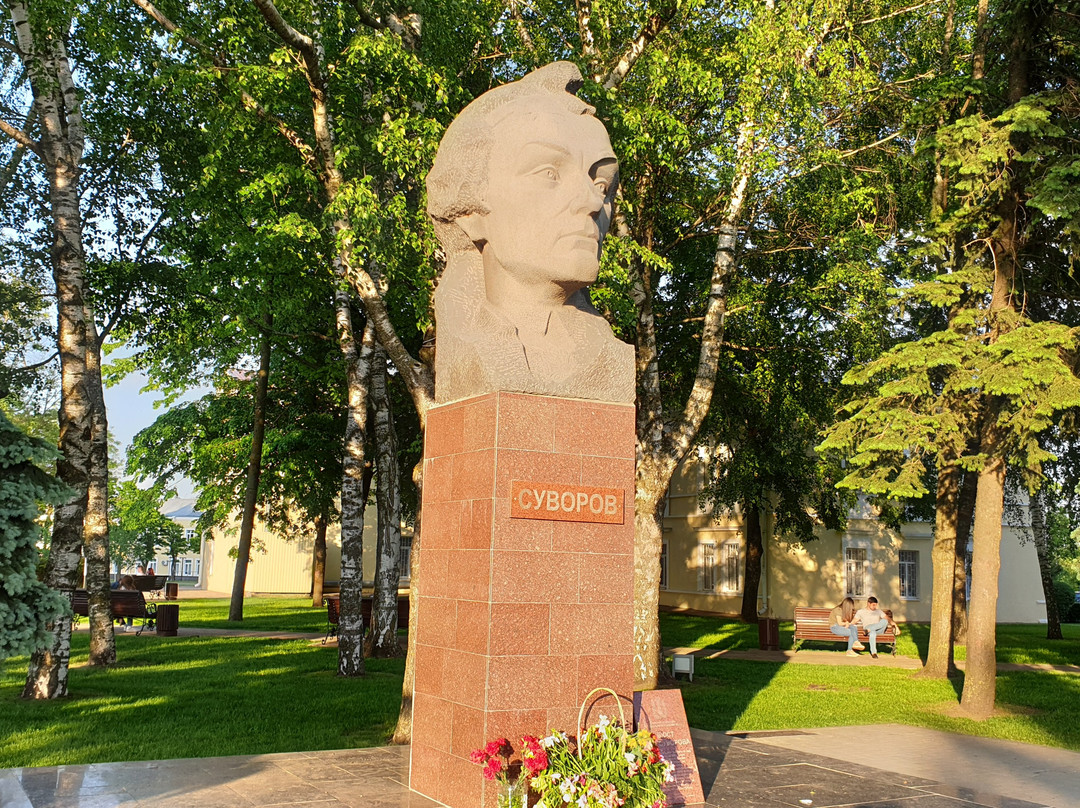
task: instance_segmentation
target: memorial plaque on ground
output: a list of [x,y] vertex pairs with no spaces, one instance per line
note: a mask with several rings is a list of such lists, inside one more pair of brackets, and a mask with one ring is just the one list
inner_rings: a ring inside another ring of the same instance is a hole
[[637,729],[648,729],[657,736],[659,749],[664,758],[675,765],[674,780],[666,785],[665,792],[670,806],[689,805],[704,802],[702,786],[680,690],[657,690],[634,693],[634,724]]
[[557,485],[514,480],[511,485],[511,518],[620,524],[624,522],[623,489],[575,485]]

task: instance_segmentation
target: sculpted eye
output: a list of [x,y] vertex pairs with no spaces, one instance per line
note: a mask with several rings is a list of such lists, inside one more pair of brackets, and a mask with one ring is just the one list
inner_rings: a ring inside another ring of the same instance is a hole
[[607,196],[610,188],[610,184],[608,180],[604,179],[597,179],[595,182],[595,186],[600,194],[605,197]]
[[543,166],[535,171],[534,174],[546,180],[554,182],[559,179],[558,171],[552,166]]

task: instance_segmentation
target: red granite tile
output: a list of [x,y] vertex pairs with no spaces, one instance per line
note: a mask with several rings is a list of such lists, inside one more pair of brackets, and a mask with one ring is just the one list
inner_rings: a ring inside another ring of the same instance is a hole
[[547,655],[549,647],[549,613],[550,607],[546,604],[495,603],[491,605],[490,635],[491,639],[489,652],[492,656],[507,655]]
[[462,600],[487,601],[489,597],[491,550],[470,550],[459,549],[447,551],[447,585],[452,595]]
[[446,716],[452,716],[452,745],[450,749],[455,756],[467,759],[472,751],[483,746],[487,740],[484,735],[485,731],[485,712],[481,709],[473,708],[458,704],[448,705],[449,709],[440,716],[444,723],[450,724]]
[[633,521],[631,516],[626,523],[620,525],[578,522],[552,522],[552,547],[553,551],[611,554],[633,553]]
[[577,659],[576,655],[561,655],[552,657],[553,661],[550,684],[554,705],[573,709],[578,706],[578,682]]
[[[493,536],[493,528],[492,524],[493,514],[492,499],[468,499],[459,504],[459,519],[460,531],[456,545],[465,549],[487,549],[492,546]],[[426,532],[426,521],[423,526]]]
[[510,709],[508,710],[491,710],[487,712],[487,730],[485,736],[486,740],[491,740],[502,737],[509,739],[517,750],[521,737],[525,735],[532,735],[536,737],[542,737],[546,734],[548,727],[545,716],[547,711],[540,709]]
[[579,604],[560,603],[550,605],[550,619],[549,650],[552,655],[576,655],[577,625],[584,608]]
[[557,730],[565,732],[571,735],[577,735],[577,730],[575,726],[578,716],[578,706],[561,706],[546,710],[546,722],[550,730]]
[[592,486],[623,489],[624,493],[624,508],[628,503],[632,505],[635,491],[635,461],[631,459],[589,456],[585,455],[582,461],[582,484]]
[[499,448],[497,455],[496,488],[495,495],[499,500],[508,500],[511,492],[511,483],[515,480],[540,484],[551,483],[562,483],[572,485],[580,484],[581,474],[581,457],[574,455],[504,449]]
[[549,686],[554,660],[547,656],[509,656],[490,658],[487,709],[492,710],[520,709],[524,704],[533,709],[545,709],[554,705],[554,695]]
[[491,596],[492,603],[548,603],[577,601],[577,574],[573,554],[517,551],[500,551],[493,556]]
[[455,650],[447,650],[444,655],[443,668],[443,696],[456,703],[475,708],[483,708],[485,689],[488,679],[488,662],[487,657]]
[[450,497],[455,500],[476,499],[489,499],[493,496],[495,449],[490,449],[459,454],[454,457]]
[[630,602],[620,605],[598,604],[581,605],[577,625],[575,649],[577,654],[605,655],[627,653],[633,653],[633,608]]
[[453,601],[442,598],[428,597],[420,597],[418,601],[415,629],[417,633],[417,642],[424,645],[439,647],[449,647],[456,631],[455,611],[453,607]]
[[492,607],[487,601],[473,601],[457,600],[456,605],[456,630],[446,635],[447,641],[452,638],[453,646],[459,650],[477,654],[485,654],[489,652],[489,627],[492,621],[491,616]]
[[447,754],[424,744],[413,740],[410,751],[410,770],[409,785],[411,789],[432,799],[438,799],[440,773],[447,758]]
[[444,670],[446,653],[443,649],[432,646],[422,645],[418,643],[415,651],[416,655],[414,679],[414,690],[418,693],[424,693],[443,698],[447,698],[445,691],[443,674]]
[[492,546],[498,550],[526,550],[550,552],[552,546],[553,522],[544,520],[510,519],[510,506],[507,499],[496,500],[493,529]]
[[456,502],[439,501],[426,503],[422,511],[423,547],[425,551],[452,548],[460,546],[461,524],[461,504]]
[[555,436],[555,451],[576,453],[595,456],[616,457],[631,459],[635,457],[635,439],[634,408],[628,405],[621,409],[585,401],[558,400]]
[[579,578],[579,600],[583,603],[631,603],[633,599],[633,560],[631,555],[583,554],[579,555],[577,566]]
[[464,409],[456,407],[445,408],[435,408],[429,412],[425,433],[425,457],[432,458],[445,457],[463,452],[464,414]]
[[456,551],[424,547],[422,557],[423,570],[417,582],[417,589],[421,596],[432,597],[448,597],[455,594],[452,582],[448,581],[448,573],[451,553]]
[[582,702],[590,691],[597,687],[605,687],[614,690],[622,696],[632,695],[634,683],[632,654],[593,656],[582,655],[577,658],[578,674],[578,704]]
[[551,452],[554,447],[556,400],[548,397],[501,394],[499,400],[497,445],[501,449],[520,449]]
[[498,414],[497,409],[497,399],[493,396],[485,396],[469,402],[467,406],[463,407],[463,451],[468,452],[495,447]]
[[414,696],[414,706],[413,741],[448,753],[451,749],[451,724],[447,719],[454,705],[446,700],[425,693],[417,692]]
[[426,458],[424,466],[424,480],[422,502],[425,508],[431,503],[450,501],[451,496],[453,463],[453,457],[440,457],[438,458]]
[[[477,808],[485,805],[484,782],[481,767],[457,756],[445,755],[442,761],[442,771],[440,772],[438,800],[451,808]],[[494,802],[486,803],[489,808],[493,808]]]

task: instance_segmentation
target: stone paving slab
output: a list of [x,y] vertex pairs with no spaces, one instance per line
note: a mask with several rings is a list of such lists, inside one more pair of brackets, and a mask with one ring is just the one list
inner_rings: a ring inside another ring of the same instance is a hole
[[[1080,789],[1080,753],[902,727],[915,732],[905,738],[886,725],[738,734],[734,735],[692,730],[707,802],[693,808],[1050,808],[1074,808]],[[408,747],[384,748],[0,770],[0,807],[5,808],[251,808],[258,806],[289,808],[439,808],[439,804],[408,790]],[[869,732],[881,739],[883,768],[869,768],[858,763]],[[929,760],[937,756],[950,765],[932,771],[910,772],[919,753]],[[992,781],[985,776],[986,766],[997,770],[1001,777]],[[1047,762],[1032,769],[1032,755]],[[973,776],[978,787],[971,787],[963,777]]]

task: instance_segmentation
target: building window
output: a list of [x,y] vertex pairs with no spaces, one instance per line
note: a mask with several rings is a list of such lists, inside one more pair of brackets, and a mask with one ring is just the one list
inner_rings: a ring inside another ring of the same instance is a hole
[[899,575],[900,597],[904,599],[918,599],[919,595],[918,586],[918,577],[919,555],[918,551],[908,550],[900,550],[899,555]]
[[848,546],[844,548],[845,558],[844,572],[845,576],[845,595],[854,598],[865,598],[869,592],[869,554],[867,547]]
[[196,532],[194,528],[185,528],[184,533],[184,537],[187,541],[196,537]]
[[399,578],[409,579],[411,575],[411,553],[413,537],[402,533],[400,537],[399,552]]
[[721,591],[729,593],[737,593],[742,591],[742,568],[740,556],[740,543],[736,541],[727,541],[721,547]]
[[659,588],[665,590],[668,588],[668,569],[669,547],[668,542],[663,541],[660,559],[660,577]]
[[183,577],[191,577],[192,573],[192,559],[186,557],[183,561]]
[[194,562],[194,577],[198,578],[201,574],[201,560],[197,558]]
[[700,560],[699,571],[699,590],[709,592],[715,591],[716,587],[716,544],[713,542],[704,542],[699,545]]

